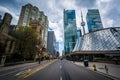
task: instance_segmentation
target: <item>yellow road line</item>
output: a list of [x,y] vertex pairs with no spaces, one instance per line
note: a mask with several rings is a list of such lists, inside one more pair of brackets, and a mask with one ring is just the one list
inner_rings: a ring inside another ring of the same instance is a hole
[[21,75],[18,77],[19,79],[22,78],[26,78],[39,71],[51,64],[57,60],[55,60],[53,61],[48,63],[44,65],[34,69],[34,70],[31,71],[25,74]]

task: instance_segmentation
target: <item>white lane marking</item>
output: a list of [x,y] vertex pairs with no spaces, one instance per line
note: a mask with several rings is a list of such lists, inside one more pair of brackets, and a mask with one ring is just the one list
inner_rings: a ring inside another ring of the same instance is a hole
[[23,71],[18,73],[14,76],[18,76],[25,73],[25,71],[23,72]]
[[[60,68],[62,72],[62,64],[61,66],[62,63],[60,61]],[[62,76],[60,76],[60,80],[62,80]]]
[[31,71],[31,69],[27,69],[29,70],[22,71],[16,74],[15,76],[19,76],[19,75],[27,73]]
[[62,66],[60,64],[60,69],[62,69]]
[[61,75],[60,80],[62,80],[62,76]]

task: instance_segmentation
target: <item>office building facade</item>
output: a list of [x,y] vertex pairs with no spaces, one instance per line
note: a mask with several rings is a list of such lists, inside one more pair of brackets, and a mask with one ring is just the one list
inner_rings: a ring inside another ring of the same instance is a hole
[[14,50],[15,46],[15,42],[16,40],[13,36],[9,35],[10,30],[10,26],[12,19],[12,15],[9,13],[5,13],[3,17],[3,19],[1,19],[0,30],[0,56],[1,56],[0,60],[3,59],[4,61],[5,57],[3,57],[7,55],[5,54],[12,54]]
[[38,39],[42,39],[43,43],[42,41],[42,47],[47,48],[47,42],[48,28],[48,24],[49,24],[47,16],[45,15],[43,11],[39,11],[38,7],[34,6],[30,4],[26,4],[25,6],[22,6],[21,12],[18,23],[18,28],[21,27],[30,26],[36,31],[38,35]]
[[55,36],[54,31],[48,31],[48,35],[47,48],[48,52],[52,55],[55,56],[56,52],[56,40]]
[[64,10],[64,50],[65,54],[67,54],[71,52],[72,52],[72,51],[74,48],[76,43],[77,37],[77,33],[76,20],[75,10]]
[[90,32],[98,30],[103,29],[103,27],[101,19],[100,14],[98,9],[88,9],[87,16],[86,17],[88,29],[89,33]]

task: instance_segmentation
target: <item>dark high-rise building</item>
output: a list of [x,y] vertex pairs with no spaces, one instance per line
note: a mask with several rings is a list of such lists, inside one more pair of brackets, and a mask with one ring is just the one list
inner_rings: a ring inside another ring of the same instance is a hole
[[2,21],[2,16],[0,14],[0,25]]
[[12,18],[11,14],[7,13],[5,13],[4,17],[1,23],[0,30],[0,32],[4,33],[8,33],[9,32],[9,28]]
[[55,56],[56,50],[56,40],[55,36],[54,31],[48,31],[48,35],[47,48],[48,52],[54,56]]
[[90,32],[98,30],[103,29],[102,20],[101,22],[100,14],[98,9],[88,9],[87,15],[86,20],[87,18],[88,31]]
[[65,54],[67,54],[71,52],[72,52],[72,51],[74,48],[76,43],[77,37],[77,33],[76,20],[75,10],[64,10],[64,50]]

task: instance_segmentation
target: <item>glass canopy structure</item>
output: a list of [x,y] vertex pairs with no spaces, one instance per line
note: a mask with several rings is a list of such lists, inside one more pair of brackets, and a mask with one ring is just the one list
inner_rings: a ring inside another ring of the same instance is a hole
[[110,27],[112,28],[107,28],[99,30],[89,33],[86,34],[82,36],[81,41],[77,42],[75,47],[73,51],[73,52],[78,51],[105,51],[116,50],[120,50],[120,27]]

